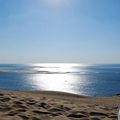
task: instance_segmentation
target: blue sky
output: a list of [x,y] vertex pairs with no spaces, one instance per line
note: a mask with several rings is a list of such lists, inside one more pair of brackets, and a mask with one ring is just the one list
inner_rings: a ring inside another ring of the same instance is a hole
[[0,0],[0,63],[24,63],[57,62],[80,63],[88,64],[101,63],[120,63],[120,4],[120,0]]

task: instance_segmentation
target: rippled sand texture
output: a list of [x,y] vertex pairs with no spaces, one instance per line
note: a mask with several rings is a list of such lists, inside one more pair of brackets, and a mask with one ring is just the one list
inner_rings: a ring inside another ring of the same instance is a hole
[[1,91],[0,94],[0,120],[117,120],[117,107],[120,101],[120,97],[119,96],[109,97],[99,97],[101,98],[95,97],[87,97],[69,94],[56,92],[28,92],[10,91]]

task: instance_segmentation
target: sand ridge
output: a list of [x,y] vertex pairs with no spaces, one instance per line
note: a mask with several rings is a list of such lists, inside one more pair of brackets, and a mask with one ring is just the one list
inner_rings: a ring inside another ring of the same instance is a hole
[[81,96],[70,94],[59,92],[43,91],[39,92],[33,91],[0,91],[0,120],[117,120],[117,105],[118,107],[120,101],[120,97],[119,96],[107,97],[93,97]]

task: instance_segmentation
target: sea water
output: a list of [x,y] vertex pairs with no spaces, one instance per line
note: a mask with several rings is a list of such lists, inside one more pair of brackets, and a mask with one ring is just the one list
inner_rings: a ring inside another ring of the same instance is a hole
[[73,93],[81,95],[96,96],[111,96],[120,93],[120,64],[112,64],[96,65],[92,65],[72,64],[50,64],[46,63],[42,64],[43,63],[39,64],[20,65],[16,64],[0,64],[0,90],[40,90],[55,91],[59,91],[64,92]]

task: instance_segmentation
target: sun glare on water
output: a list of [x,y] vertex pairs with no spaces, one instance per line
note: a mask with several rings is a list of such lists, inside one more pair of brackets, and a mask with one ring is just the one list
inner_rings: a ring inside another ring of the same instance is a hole
[[[76,85],[81,84],[81,86],[86,86],[84,85],[85,83],[85,79],[83,82],[82,79],[79,75],[79,77],[73,74],[70,73],[73,73],[78,72],[77,69],[77,67],[81,68],[85,66],[82,64],[74,64],[58,63],[43,63],[41,64],[36,64],[32,65],[35,67],[33,68],[35,71],[44,72],[41,74],[33,74],[31,78],[32,78],[31,81],[33,86],[33,90],[34,88],[40,90],[40,89],[44,90],[53,91],[59,91],[73,93],[77,93],[77,90],[72,86]],[[78,92],[81,94],[82,94],[82,91]],[[81,89],[79,88],[75,87],[78,89]]]

